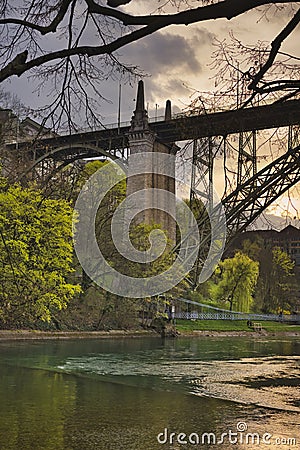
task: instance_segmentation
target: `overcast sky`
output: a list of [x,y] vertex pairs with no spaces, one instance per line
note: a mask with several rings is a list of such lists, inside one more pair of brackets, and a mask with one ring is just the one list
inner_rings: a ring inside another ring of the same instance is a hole
[[[193,97],[191,97],[194,90],[203,91],[211,91],[214,87],[214,74],[209,67],[217,40],[229,39],[229,33],[233,32],[234,36],[246,44],[255,44],[258,40],[270,42],[286,24],[288,8],[282,10],[280,14],[275,14],[271,11],[267,17],[262,17],[262,10],[257,10],[243,15],[230,21],[226,20],[211,21],[188,26],[173,26],[125,47],[118,52],[119,58],[124,62],[136,64],[150,76],[145,78],[146,103],[148,107],[149,115],[153,117],[157,108],[157,115],[162,115],[166,99],[172,100],[173,111],[177,112],[187,107]],[[131,119],[136,92],[136,84],[130,85],[124,84],[122,79],[103,83],[103,92],[106,98],[110,99],[111,103],[103,103],[101,111],[105,123],[112,123],[117,121],[118,99],[118,85],[122,83],[121,121],[127,121]],[[24,103],[31,107],[37,107],[43,104],[47,99],[46,94],[47,90],[39,96],[34,91],[34,83],[24,75],[20,78],[16,77],[5,83],[4,88],[17,94]],[[300,30],[296,30],[285,43],[282,50],[296,55],[299,50]],[[140,13],[149,12],[149,3],[154,10],[155,1],[151,2],[144,0],[134,0],[125,10]],[[300,210],[300,201],[295,194],[294,199],[296,206]],[[273,213],[280,215],[280,206],[278,210],[273,209]],[[290,216],[297,215],[293,210]],[[285,199],[280,203],[285,206]]]
[[[150,77],[145,77],[146,93],[146,100],[149,105],[149,113],[153,115],[157,103],[161,112],[166,99],[171,99],[175,109],[180,110],[189,104],[192,90],[207,91],[214,89],[213,71],[209,69],[209,64],[213,61],[212,54],[215,49],[216,39],[229,41],[229,33],[233,32],[236,37],[246,44],[255,44],[258,40],[270,42],[287,22],[288,6],[277,14],[272,14],[271,10],[266,18],[262,18],[262,9],[250,12],[229,21],[224,19],[186,26],[172,26],[127,46],[119,50],[118,54],[121,61],[137,65]],[[16,77],[5,83],[4,87],[16,93],[25,103],[32,107],[41,105],[48,100],[46,96],[47,90],[40,97],[34,91],[35,84],[32,79],[27,80],[26,74],[19,78]],[[120,80],[103,82],[103,92],[106,98],[112,100],[111,104],[103,103],[101,112],[107,122],[115,121],[118,107],[118,83],[124,81]],[[125,121],[130,119],[134,105],[136,86],[122,85],[122,116]],[[134,0],[124,10],[140,14],[153,12],[158,1]],[[300,30],[296,30],[285,43],[282,50],[297,54],[299,50]],[[93,46],[96,42],[92,32],[87,36]],[[47,36],[46,45],[51,48],[51,36]]]

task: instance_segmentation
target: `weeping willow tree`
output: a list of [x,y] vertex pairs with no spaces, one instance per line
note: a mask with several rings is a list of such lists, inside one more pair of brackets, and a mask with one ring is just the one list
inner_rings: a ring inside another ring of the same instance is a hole
[[216,302],[228,304],[229,302],[230,311],[234,310],[244,312],[249,312],[253,301],[253,295],[257,282],[259,274],[259,263],[253,260],[246,255],[238,251],[233,258],[226,259],[219,264],[218,273],[218,281],[212,288],[212,296]]

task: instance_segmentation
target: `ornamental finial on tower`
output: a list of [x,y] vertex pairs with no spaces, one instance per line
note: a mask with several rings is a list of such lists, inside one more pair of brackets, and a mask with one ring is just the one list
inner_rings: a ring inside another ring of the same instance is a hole
[[136,108],[132,117],[131,122],[131,131],[135,131],[149,129],[148,122],[148,115],[146,109],[145,111],[144,88],[144,84],[142,80],[140,80],[138,84],[138,88],[136,102]]
[[165,121],[168,121],[172,119],[171,105],[171,101],[169,100],[166,101],[165,116]]

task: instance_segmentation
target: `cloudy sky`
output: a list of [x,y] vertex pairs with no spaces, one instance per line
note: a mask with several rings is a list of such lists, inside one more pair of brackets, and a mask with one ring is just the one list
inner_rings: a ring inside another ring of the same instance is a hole
[[[261,8],[230,20],[223,19],[185,26],[172,26],[129,45],[118,51],[118,57],[122,62],[137,65],[148,75],[145,79],[147,101],[150,115],[154,115],[155,107],[159,105],[159,112],[163,112],[163,106],[166,99],[171,99],[175,110],[180,110],[188,105],[193,91],[211,91],[215,89],[214,82],[215,71],[211,70],[209,66],[213,61],[213,54],[217,40],[226,40],[230,42],[229,34],[233,32],[235,37],[246,44],[252,45],[259,41],[270,42],[282,29],[291,15],[290,6],[285,6],[281,11],[275,14],[273,7],[265,17]],[[103,103],[101,112],[107,122],[114,121],[117,115],[118,103],[118,83],[122,82],[122,117],[125,121],[130,119],[134,105],[136,87],[125,84],[121,76],[119,80],[103,82],[103,93],[112,103]],[[33,78],[27,79],[26,73],[20,79],[16,77],[5,83],[4,87],[18,94],[25,103],[32,107],[38,106],[47,101],[47,86],[39,96],[34,90],[35,84]],[[127,12],[142,14],[156,11],[154,7],[162,4],[159,0],[132,0],[129,6],[122,8]],[[300,30],[296,30],[285,43],[282,50],[296,55],[299,49]],[[46,48],[63,47],[63,38],[56,44],[50,34],[42,43]],[[92,31],[86,33],[86,40],[94,46],[97,42]],[[197,6],[195,1],[191,4]]]
[[[215,89],[214,71],[210,67],[212,62],[217,40],[221,41],[225,39],[230,43],[230,32],[245,44],[253,45],[258,41],[271,42],[286,24],[291,14],[290,7],[288,6],[275,14],[274,7],[264,16],[262,8],[245,14],[229,21],[224,19],[186,26],[172,26],[121,49],[118,53],[119,59],[125,63],[136,64],[148,75],[145,79],[146,101],[150,117],[162,115],[166,99],[171,99],[174,112],[178,112],[186,108],[194,97],[195,91],[208,92]],[[126,84],[123,78],[111,80],[102,83],[103,94],[112,102],[102,104],[101,112],[104,123],[113,123],[117,121],[118,99],[118,86],[122,83],[121,120],[126,121],[130,120],[134,106],[136,91],[136,83]],[[39,95],[34,91],[35,83],[24,75],[19,79],[15,78],[5,83],[4,88],[17,94],[24,103],[31,107],[41,106],[47,99],[47,88]],[[297,216],[294,206],[300,211],[300,203],[298,194],[294,192],[293,200],[294,204],[291,208],[286,196],[279,202],[279,206],[269,211],[278,216],[284,215]],[[123,10],[140,14],[152,12],[161,1],[134,0]],[[283,45],[282,51],[296,55],[299,50],[300,30],[296,30]],[[267,150],[262,148],[261,153],[266,154]]]

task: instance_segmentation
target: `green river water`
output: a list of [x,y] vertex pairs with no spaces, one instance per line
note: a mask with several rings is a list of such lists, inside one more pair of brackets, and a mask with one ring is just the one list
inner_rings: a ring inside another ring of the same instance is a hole
[[0,343],[0,450],[122,450],[191,449],[300,449],[300,395],[299,382],[300,338],[247,338],[243,337],[206,338],[183,338],[163,341],[159,338],[29,341],[8,341]]

